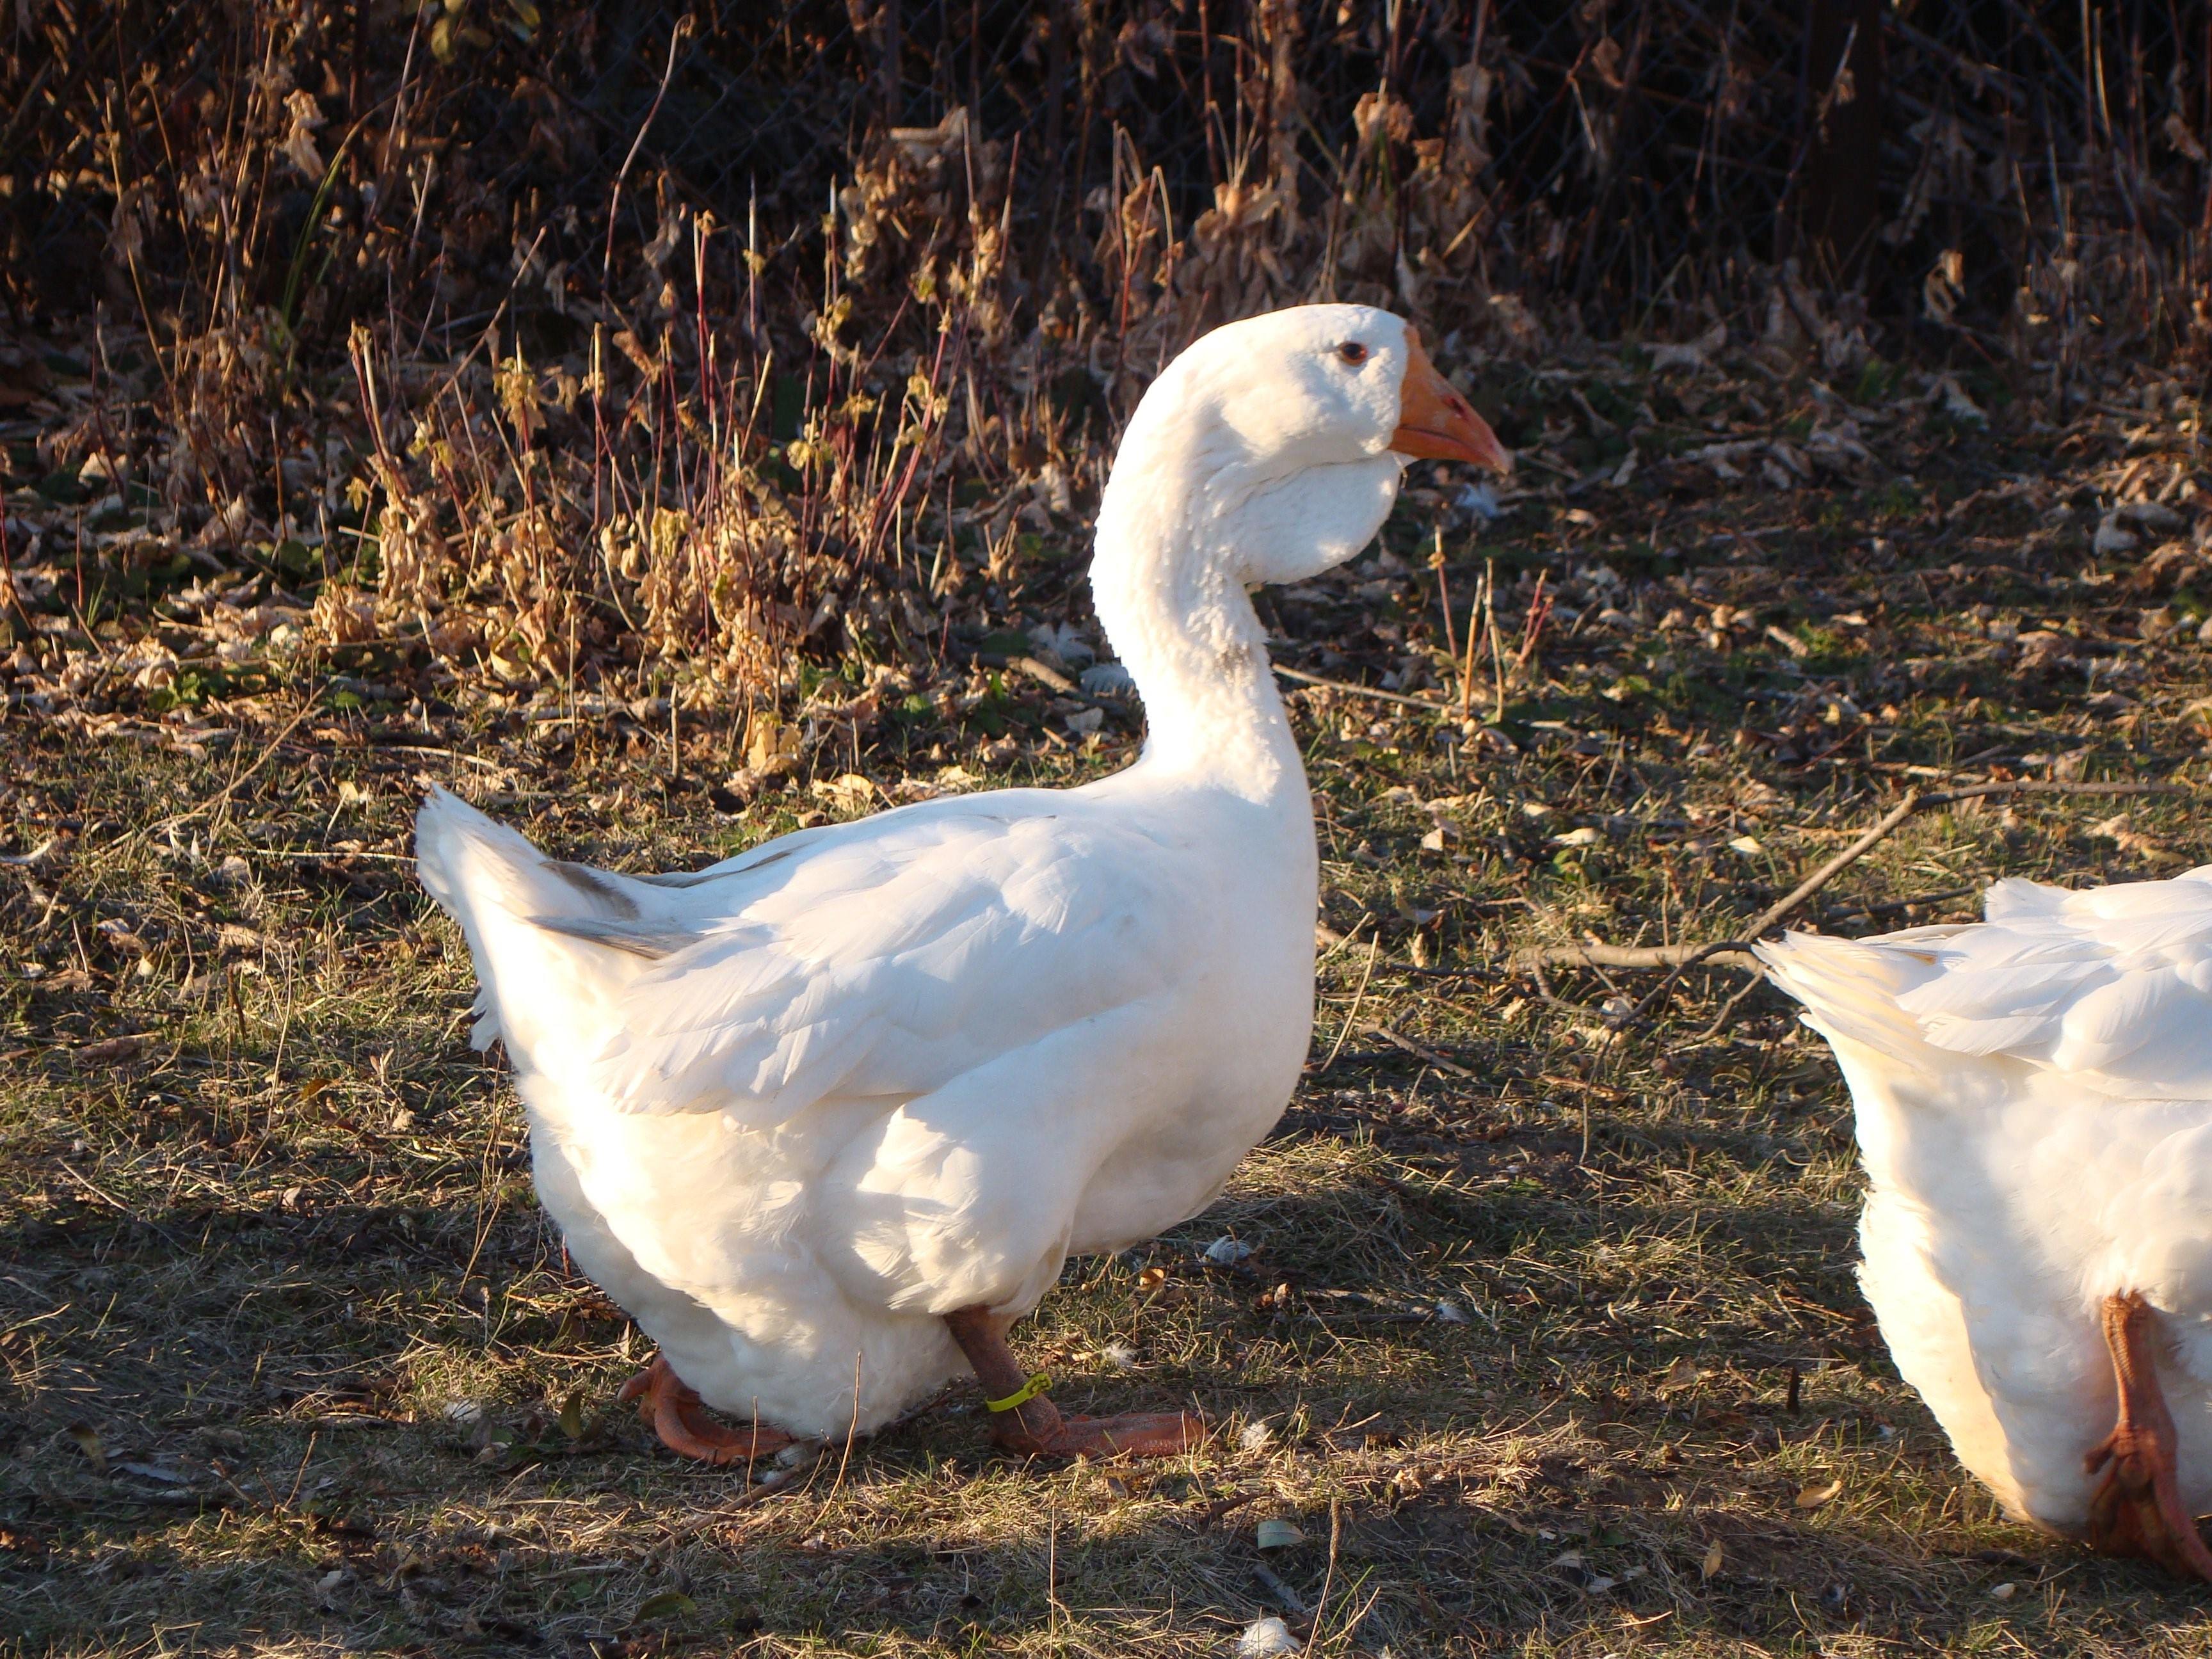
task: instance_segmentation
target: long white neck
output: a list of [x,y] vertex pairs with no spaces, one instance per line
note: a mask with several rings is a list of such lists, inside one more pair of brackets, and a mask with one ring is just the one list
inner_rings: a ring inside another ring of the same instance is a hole
[[1305,787],[1300,758],[1267,657],[1264,634],[1238,571],[1248,567],[1234,541],[1239,514],[1204,486],[1203,458],[1133,427],[1122,446],[1100,512],[1091,576],[1097,614],[1109,642],[1131,675],[1146,712],[1148,732],[1141,763],[1150,772],[1204,775],[1255,800]]
[[1395,499],[1401,461],[1386,452],[1325,461],[1255,459],[1226,427],[1190,412],[1206,390],[1177,374],[1178,363],[1150,391],[1126,430],[1101,507],[1091,576],[1096,610],[1108,638],[1131,674],[1146,708],[1150,732],[1140,764],[1151,772],[1199,775],[1256,799],[1306,793],[1303,769],[1267,656],[1264,635],[1246,592],[1247,580],[1298,580],[1349,559],[1371,540]]

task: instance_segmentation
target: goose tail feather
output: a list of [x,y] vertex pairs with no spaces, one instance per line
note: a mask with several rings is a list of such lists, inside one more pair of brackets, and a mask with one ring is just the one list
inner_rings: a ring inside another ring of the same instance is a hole
[[501,1017],[502,979],[541,975],[552,968],[541,943],[547,931],[581,937],[635,921],[638,906],[614,879],[585,866],[548,858],[519,832],[498,823],[442,787],[433,787],[417,813],[416,854],[418,875],[427,891],[460,926],[469,945],[480,988],[471,1042],[480,1050],[504,1036],[513,1051],[517,1033],[503,1030]]
[[1927,1036],[1917,1019],[1900,1004],[1899,998],[1941,970],[1934,949],[1881,942],[1844,939],[1794,931],[1757,945],[1754,951],[1777,986],[1802,1006],[1805,1023],[1828,1037],[1850,1040],[1882,1053],[1904,1059],[1927,1048]]

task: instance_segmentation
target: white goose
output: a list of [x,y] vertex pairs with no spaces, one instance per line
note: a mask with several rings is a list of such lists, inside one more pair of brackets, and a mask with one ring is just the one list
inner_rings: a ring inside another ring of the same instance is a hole
[[[1224,325],[1182,354],[1147,392],[1125,433],[1100,511],[1092,580],[1098,617],[1143,697],[1150,728],[1140,759],[1120,774],[1071,791],[1007,790],[943,799],[787,836],[693,874],[635,878],[555,860],[441,791],[417,819],[421,879],[465,931],[481,986],[477,1045],[503,1039],[529,1112],[538,1188],[576,1260],[659,1344],[659,1357],[627,1388],[670,1448],[716,1462],[740,1461],[800,1437],[868,1431],[966,1371],[981,1381],[1001,1444],[1031,1454],[1173,1453],[1202,1432],[1186,1415],[1064,1419],[1012,1356],[1006,1333],[1053,1285],[1067,1255],[1122,1249],[1201,1210],[1286,1105],[1310,1038],[1317,863],[1309,792],[1245,586],[1308,578],[1358,553],[1390,510],[1407,457],[1448,457],[1509,470],[1498,439],[1432,368],[1411,326],[1375,308],[1328,304]],[[734,1431],[704,1417],[701,1401],[744,1424]]]
[[1780,987],[1804,1005],[1806,1023],[1829,1039],[1851,1091],[1870,1192],[1861,1224],[1862,1283],[1902,1375],[1926,1399],[1964,1464],[2017,1516],[2111,1553],[2150,1557],[2178,1572],[2212,1577],[2212,1560],[2191,1518],[2212,1507],[2212,866],[2175,878],[2073,892],[2011,878],[1990,889],[1983,924],[1916,928],[1862,942],[1794,933],[1759,951]]

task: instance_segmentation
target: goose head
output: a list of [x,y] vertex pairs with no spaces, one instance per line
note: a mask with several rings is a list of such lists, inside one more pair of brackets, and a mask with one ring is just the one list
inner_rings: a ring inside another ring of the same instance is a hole
[[1149,386],[1125,430],[1100,507],[1091,578],[1095,610],[1109,643],[1127,669],[1147,714],[1145,763],[1164,771],[1200,771],[1301,816],[1307,811],[1300,757],[1267,665],[1265,633],[1246,590],[1254,585],[1300,581],[1351,559],[1372,540],[1394,505],[1405,465],[1416,458],[1450,459],[1506,472],[1511,461],[1494,434],[1431,363],[1419,335],[1404,319],[1371,307],[1334,304],[1294,307],[1225,325],[1190,345]]
[[1127,430],[1101,513],[1102,544],[1123,524],[1176,537],[1225,574],[1247,583],[1296,582],[1352,557],[1372,538],[1393,505],[1404,465],[1414,459],[1446,459],[1509,473],[1512,459],[1491,428],[1433,365],[1414,326],[1390,313],[1362,305],[1324,304],[1293,307],[1224,325],[1188,347],[1147,390]]

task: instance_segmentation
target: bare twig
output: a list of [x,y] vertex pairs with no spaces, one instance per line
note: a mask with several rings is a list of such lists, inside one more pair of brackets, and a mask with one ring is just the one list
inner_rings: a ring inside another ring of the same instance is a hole
[[1303,1651],[1310,1655],[1317,1652],[1321,1640],[1322,1622],[1326,1613],[1338,1565],[1341,1531],[1341,1501],[1332,1497],[1330,1506],[1330,1530],[1328,1558],[1321,1591],[1314,1607],[1312,1621]]
[[[1486,560],[1484,574],[1478,585],[1477,594],[1470,606],[1464,656],[1460,664],[1460,687],[1459,714],[1463,721],[1472,718],[1473,679],[1475,670],[1482,616],[1487,603],[1494,563]],[[1498,712],[1502,716],[1502,706]]]
[[1359,1013],[1381,945],[1379,931],[1370,943],[1370,948],[1352,1006],[1328,1055],[1314,1074],[1317,1076],[1328,1072],[1336,1060],[1350,1032],[1357,1024]]
[[1298,684],[1324,688],[1356,696],[1421,709],[1432,714],[1447,714],[1451,712],[1447,705],[1436,701],[1328,678],[1277,665],[1271,665],[1277,675]]
[[1698,945],[1622,946],[1597,943],[1531,949],[1517,954],[1513,965],[1524,969],[1539,965],[1620,969],[1636,970],[1692,967],[1723,957],[1749,956],[1749,945],[1746,940],[1733,939]]
[[1740,1005],[1765,980],[1764,966],[1753,961],[1750,965],[1750,978],[1726,1000],[1710,1024],[1692,1040],[1697,1043],[1710,1042],[1724,1028]]
[[602,290],[607,287],[611,270],[617,216],[623,185],[659,114],[673,74],[679,50],[692,31],[694,20],[688,13],[679,17],[671,33],[666,62],[652,102],[632,141],[611,189],[607,216],[608,231],[601,274]]
[[1894,808],[1846,848],[1831,857],[1795,889],[1759,915],[1745,931],[1747,939],[1761,937],[1889,836],[1923,807],[1923,800],[1932,806],[1936,799],[1909,789]]
[[1376,1037],[1446,1074],[1467,1080],[1476,1080],[1476,1073],[1435,1052],[1405,1037],[1381,1023],[1370,1021],[1358,1027],[1362,1034]]
[[1533,976],[1540,996],[1547,1005],[1579,1018],[1602,1018],[1601,1011],[1559,997],[1553,991],[1544,972],[1544,964],[1540,957],[1530,957],[1523,964]]

